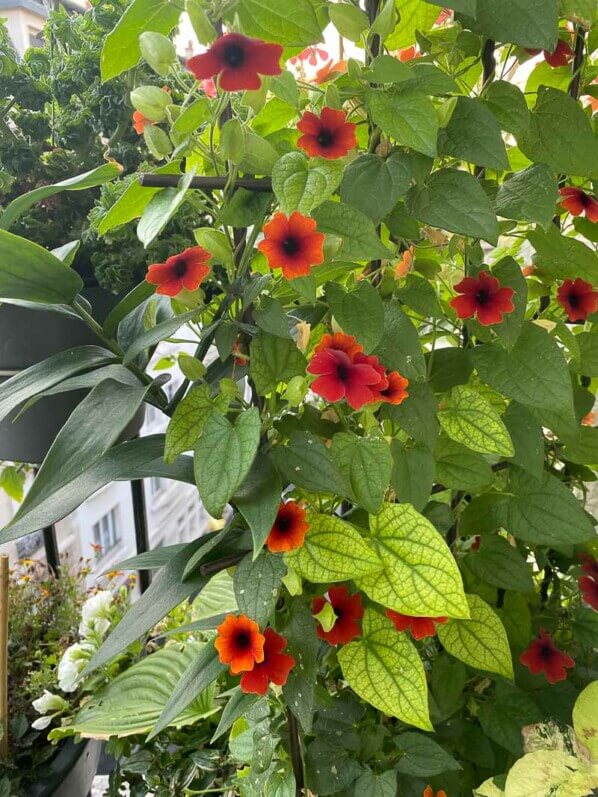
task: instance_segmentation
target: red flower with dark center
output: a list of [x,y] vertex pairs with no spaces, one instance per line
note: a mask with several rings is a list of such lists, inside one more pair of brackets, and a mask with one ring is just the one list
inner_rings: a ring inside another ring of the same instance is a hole
[[598,611],[598,580],[590,576],[581,576],[578,581],[579,588],[582,593],[584,602],[594,609],[596,611]]
[[186,248],[183,252],[168,258],[165,263],[153,264],[149,266],[145,279],[149,284],[157,285],[156,293],[163,295],[174,297],[184,289],[193,291],[197,289],[210,271],[209,262],[211,254],[200,246]]
[[280,552],[289,551],[302,546],[309,527],[307,520],[307,513],[300,505],[293,501],[280,503],[276,518],[266,540],[266,546],[272,552]]
[[219,75],[219,87],[225,91],[252,90],[260,89],[261,84],[260,75],[279,75],[282,71],[279,61],[283,51],[282,44],[267,43],[259,39],[250,38],[238,33],[227,33],[216,40],[207,52],[194,56],[186,61],[186,67],[200,81]]
[[376,394],[370,389],[381,381],[381,377],[378,371],[370,365],[365,363],[354,363],[345,352],[334,349],[327,349],[314,354],[307,368],[308,373],[319,375],[312,384],[310,389],[331,403],[345,399],[353,409],[357,410],[374,400]]
[[553,68],[567,65],[574,57],[573,51],[569,43],[561,39],[559,39],[554,52],[544,51],[544,59]]
[[271,682],[282,687],[286,683],[290,670],[295,666],[295,659],[290,655],[283,652],[287,643],[286,638],[279,634],[271,628],[266,628],[264,634],[263,661],[255,664],[252,670],[244,672],[240,681],[240,687],[242,692],[265,695]]
[[419,640],[436,635],[436,624],[442,624],[446,623],[448,618],[443,616],[439,617],[418,617],[405,615],[389,609],[385,613],[387,618],[390,619],[397,631],[403,632],[409,630],[412,636],[415,640]]
[[592,555],[583,553],[579,555],[579,558],[582,563],[581,568],[584,573],[597,580],[598,580],[598,561]]
[[143,115],[141,111],[135,110],[132,115],[133,125],[135,132],[140,135],[143,134],[144,130],[147,125],[152,125],[155,123],[153,121]]
[[571,668],[575,666],[574,660],[556,647],[551,637],[541,628],[537,639],[533,640],[528,647],[519,657],[519,661],[534,674],[543,673],[550,684],[567,679],[566,668]]
[[356,354],[363,353],[363,347],[357,341],[354,336],[340,333],[329,334],[325,333],[313,352],[317,353],[329,349],[339,350],[345,352],[352,361]]
[[571,322],[585,321],[589,315],[595,313],[598,309],[598,293],[590,283],[580,278],[573,280],[567,278],[557,290],[557,301],[565,310]]
[[219,659],[222,664],[230,664],[230,673],[235,674],[252,670],[255,665],[264,661],[264,649],[265,637],[259,630],[258,624],[243,614],[236,616],[229,614],[223,623],[216,628],[218,634],[214,644],[219,654]]
[[385,368],[382,366],[377,356],[373,355],[367,355],[363,353],[358,353],[353,358],[353,362],[356,364],[365,364],[370,366],[378,373],[380,380],[372,391],[376,399],[381,390],[388,388],[388,381]]
[[381,400],[391,404],[399,405],[410,395],[406,389],[409,383],[408,380],[395,371],[385,373],[388,385],[387,387],[379,391],[379,396]]
[[336,616],[336,620],[331,630],[326,632],[318,623],[317,634],[319,638],[327,641],[330,645],[346,644],[355,638],[361,635],[361,622],[364,612],[362,600],[359,593],[351,595],[345,586],[329,587],[327,600],[325,596],[315,597],[312,601],[312,614],[318,614],[324,607],[325,603],[330,603]]
[[306,151],[309,156],[336,159],[344,156],[357,146],[356,125],[346,121],[347,117],[345,111],[324,107],[319,116],[309,111],[305,112],[296,127],[302,134],[298,140],[297,145]]
[[265,238],[258,245],[258,249],[267,257],[269,268],[274,269],[281,268],[284,276],[288,279],[309,275],[312,267],[320,264],[324,261],[323,246],[325,235],[317,231],[317,225],[315,220],[295,211],[288,217],[280,212],[275,213],[271,220],[264,226],[263,230]]
[[514,311],[513,300],[514,290],[509,287],[501,287],[498,279],[483,270],[475,277],[466,277],[455,286],[455,290],[462,295],[454,298],[450,301],[450,305],[454,308],[459,318],[466,319],[475,316],[480,323],[485,326],[500,323],[503,319],[503,315]]
[[564,198],[561,202],[562,207],[574,216],[578,216],[585,214],[586,218],[594,223],[598,222],[598,200],[588,194],[581,189],[573,186],[560,188],[559,193]]

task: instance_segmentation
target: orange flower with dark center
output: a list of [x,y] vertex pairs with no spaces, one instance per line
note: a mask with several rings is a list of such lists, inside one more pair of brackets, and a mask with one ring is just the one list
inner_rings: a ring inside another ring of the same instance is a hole
[[[422,794],[422,797],[434,797],[434,791],[431,785],[427,785]],[[436,797],[447,797],[446,792],[442,789],[436,792]]]
[[200,81],[219,75],[219,86],[223,91],[256,90],[262,85],[260,75],[279,75],[282,71],[279,61],[283,51],[282,45],[274,43],[267,43],[259,39],[250,38],[238,33],[227,33],[216,40],[206,52],[188,59],[186,63],[187,68]]
[[379,399],[391,404],[399,405],[410,395],[406,389],[409,384],[409,380],[402,376],[396,371],[386,372],[386,379],[388,383],[387,387],[379,391]]
[[335,63],[332,59],[322,66],[317,72],[312,82],[318,85],[335,79],[341,75],[346,73],[348,68],[348,60],[342,60]]
[[428,637],[436,636],[436,625],[446,623],[448,618],[443,616],[439,617],[418,617],[406,615],[388,609],[385,613],[387,618],[390,619],[397,631],[402,632],[409,630],[412,636],[416,641]]
[[143,134],[145,127],[149,125],[153,125],[155,123],[153,121],[143,115],[141,111],[135,110],[132,115],[133,125],[135,132],[140,135]]
[[598,309],[598,293],[590,283],[580,278],[573,280],[567,278],[557,290],[557,302],[563,307],[567,314],[569,322],[574,322],[585,321],[589,315],[595,313]]
[[475,316],[481,325],[486,326],[499,323],[503,320],[503,315],[511,313],[515,310],[513,303],[514,290],[509,287],[501,287],[499,279],[482,270],[477,277],[466,277],[455,286],[455,290],[461,295],[454,298],[450,301],[450,306],[454,308],[459,319],[467,319]]
[[403,48],[398,51],[398,57],[401,62],[407,62],[421,57],[417,45],[411,45],[410,47]]
[[528,647],[519,657],[519,661],[530,670],[532,674],[543,673],[550,684],[567,679],[566,669],[575,667],[574,660],[556,647],[550,635],[541,629],[537,639],[533,640]]
[[289,551],[302,546],[309,527],[307,520],[307,513],[300,505],[293,501],[288,501],[287,503],[281,502],[273,525],[266,540],[266,546],[272,552],[282,552]]
[[357,341],[354,336],[343,333],[337,333],[331,334],[325,333],[313,352],[316,353],[330,349],[342,351],[351,359],[363,352],[363,348]]
[[290,670],[295,666],[295,659],[290,655],[283,652],[288,641],[271,628],[266,628],[264,632],[264,657],[262,663],[256,663],[252,670],[244,672],[240,681],[241,692],[266,695],[270,682],[282,687],[286,683]]
[[295,211],[288,217],[281,212],[275,213],[271,220],[263,227],[264,239],[258,245],[258,249],[267,257],[269,268],[274,269],[281,268],[284,276],[288,279],[309,275],[312,267],[321,264],[324,260],[323,247],[325,234],[318,232],[316,221]]
[[587,219],[594,223],[598,223],[598,200],[588,194],[581,189],[573,186],[564,187],[559,190],[560,195],[565,198],[561,202],[562,207],[574,216],[585,215]]
[[230,672],[234,675],[239,673],[253,670],[254,666],[264,661],[264,651],[265,637],[260,631],[257,623],[243,614],[236,616],[229,613],[223,623],[217,627],[217,636],[214,644],[219,654],[219,659],[221,663],[230,665]]
[[184,289],[193,291],[197,289],[210,271],[209,262],[211,254],[200,246],[186,248],[183,252],[168,258],[165,263],[151,264],[145,278],[147,282],[157,286],[156,293],[167,296],[174,297]]
[[309,156],[330,159],[336,159],[346,155],[357,146],[356,132],[356,124],[347,121],[346,112],[328,107],[324,107],[319,116],[312,112],[306,111],[297,125],[297,129],[302,133],[297,143],[299,147],[305,150]]
[[317,632],[318,637],[328,642],[332,645],[347,644],[355,638],[361,635],[361,621],[364,611],[361,597],[359,593],[351,595],[346,587],[342,585],[337,587],[329,587],[327,600],[324,596],[315,597],[312,601],[312,613],[317,614],[322,610],[327,602],[332,606],[336,619],[334,625],[330,631],[325,631],[318,623]]

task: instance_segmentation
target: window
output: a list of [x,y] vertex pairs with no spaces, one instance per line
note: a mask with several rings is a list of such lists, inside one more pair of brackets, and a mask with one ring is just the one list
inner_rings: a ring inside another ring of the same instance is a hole
[[121,536],[118,522],[117,509],[116,507],[112,509],[97,522],[93,526],[93,531],[94,543],[101,551],[103,556],[104,555],[119,544],[121,540]]
[[16,550],[18,558],[26,558],[39,549],[43,543],[43,535],[41,531],[37,531],[22,538],[16,541]]
[[155,495],[160,492],[163,488],[163,480],[159,477],[151,477],[150,482],[150,490],[152,495]]
[[42,48],[45,42],[44,39],[44,35],[42,30],[36,31],[30,28],[29,31],[29,43],[30,47],[37,48]]

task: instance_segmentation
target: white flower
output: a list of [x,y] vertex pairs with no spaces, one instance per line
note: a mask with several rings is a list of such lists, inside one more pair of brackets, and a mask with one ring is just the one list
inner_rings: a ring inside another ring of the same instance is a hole
[[82,638],[88,638],[93,632],[103,638],[110,626],[110,610],[113,599],[112,592],[105,590],[98,592],[87,600],[83,606],[81,614],[82,618],[79,628],[79,633]]
[[45,689],[43,695],[32,702],[33,707],[39,714],[45,714],[62,711],[68,709],[68,703],[60,696],[54,694]]
[[52,714],[47,716],[42,716],[35,720],[32,724],[32,728],[39,730],[43,730],[49,726],[53,718]]
[[91,656],[92,648],[87,643],[75,643],[66,649],[58,666],[58,686],[64,692],[71,692],[77,689],[80,674]]

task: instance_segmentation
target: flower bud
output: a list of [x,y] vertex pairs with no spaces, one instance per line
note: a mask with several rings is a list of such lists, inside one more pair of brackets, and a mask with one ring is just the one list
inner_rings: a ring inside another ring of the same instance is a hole
[[220,143],[220,150],[222,155],[225,159],[230,160],[237,165],[241,163],[245,153],[245,137],[243,128],[240,122],[236,119],[229,119],[224,125],[221,132]]
[[157,159],[162,159],[172,151],[172,145],[168,136],[165,131],[157,127],[151,126],[146,126],[143,132],[144,140],[152,155]]
[[130,94],[130,100],[135,109],[139,111],[148,119],[154,122],[162,122],[166,117],[166,107],[172,103],[169,93],[155,86],[141,86],[134,89]]
[[140,48],[142,56],[154,72],[160,75],[167,75],[171,67],[177,60],[176,51],[173,44],[169,38],[160,33],[149,31],[145,31],[140,35],[139,40]]

